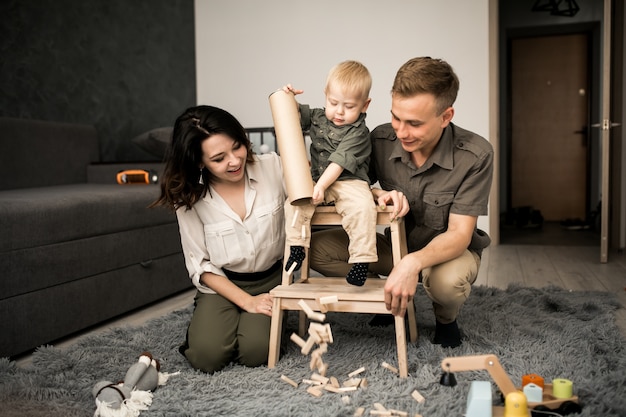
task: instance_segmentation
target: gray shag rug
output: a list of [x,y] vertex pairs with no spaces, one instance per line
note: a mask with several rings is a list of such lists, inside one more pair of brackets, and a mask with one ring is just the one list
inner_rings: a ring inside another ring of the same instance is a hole
[[[434,319],[430,303],[420,288],[415,300],[418,315],[419,339],[417,345],[409,345],[409,378],[403,379],[381,366],[382,362],[397,364],[394,326],[378,328],[367,325],[372,315],[330,312],[327,317],[335,339],[322,359],[329,365],[327,376],[336,376],[340,381],[348,379],[348,374],[363,366],[366,371],[358,376],[367,378],[368,386],[346,394],[326,392],[320,397],[311,396],[303,383],[297,389],[279,379],[283,374],[299,382],[311,376],[309,356],[303,356],[288,336],[297,329],[297,314],[288,314],[283,354],[276,368],[248,368],[234,364],[213,375],[193,371],[178,350],[191,314],[191,306],[138,327],[117,328],[106,333],[87,336],[68,348],[42,347],[33,354],[33,365],[21,368],[7,359],[0,359],[0,416],[93,416],[95,403],[90,390],[100,380],[120,381],[141,352],[149,351],[161,361],[161,372],[173,373],[180,371],[155,391],[152,405],[140,416],[353,416],[357,407],[364,407],[366,417],[377,402],[388,408],[429,417],[464,416],[471,380],[492,381],[486,371],[455,373],[458,385],[453,388],[439,385],[443,357],[494,353],[514,383],[519,386],[523,374],[536,373],[550,381],[554,378],[570,378],[583,407],[582,417],[626,416],[626,355],[625,340],[616,326],[613,312],[620,307],[615,295],[601,292],[572,292],[556,288],[533,289],[513,286],[505,290],[476,286],[458,318],[464,335],[463,345],[456,349],[447,349],[431,343],[434,329]],[[427,400],[420,404],[410,396],[417,389]],[[500,399],[493,384],[495,402]],[[349,396],[347,405],[342,396]]]

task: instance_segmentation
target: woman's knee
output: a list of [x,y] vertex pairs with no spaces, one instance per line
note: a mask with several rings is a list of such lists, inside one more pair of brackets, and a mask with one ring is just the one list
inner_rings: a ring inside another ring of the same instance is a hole
[[249,367],[255,367],[263,365],[267,363],[269,351],[269,340],[266,344],[261,341],[256,342],[258,343],[240,343],[239,348],[239,355],[238,362],[243,365]]
[[209,373],[220,371],[230,363],[232,359],[232,352],[228,350],[222,350],[190,344],[189,348],[184,353],[192,367],[201,371]]

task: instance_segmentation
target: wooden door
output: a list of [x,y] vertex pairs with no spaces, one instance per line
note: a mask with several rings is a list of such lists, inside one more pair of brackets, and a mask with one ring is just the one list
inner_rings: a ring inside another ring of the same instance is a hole
[[576,218],[585,219],[587,211],[587,125],[589,95],[588,88],[588,38],[586,34],[576,34],[515,39],[511,42],[511,157],[510,161],[511,177],[511,207],[531,206],[541,211],[545,221],[557,221]]

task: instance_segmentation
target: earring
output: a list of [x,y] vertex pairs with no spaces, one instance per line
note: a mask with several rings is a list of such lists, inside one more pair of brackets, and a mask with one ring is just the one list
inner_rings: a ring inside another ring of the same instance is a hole
[[204,169],[200,168],[200,174],[198,183],[201,185],[204,185],[203,174],[203,170]]

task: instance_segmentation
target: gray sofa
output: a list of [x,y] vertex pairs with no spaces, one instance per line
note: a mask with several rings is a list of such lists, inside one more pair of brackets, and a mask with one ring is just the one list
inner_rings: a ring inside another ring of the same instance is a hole
[[183,260],[175,215],[162,208],[146,208],[158,195],[158,185],[120,185],[116,183],[116,173],[122,169],[148,169],[160,172],[161,163],[113,164],[100,164],[97,132],[93,126],[4,118],[0,118],[0,357],[12,357],[26,352],[191,287]]

